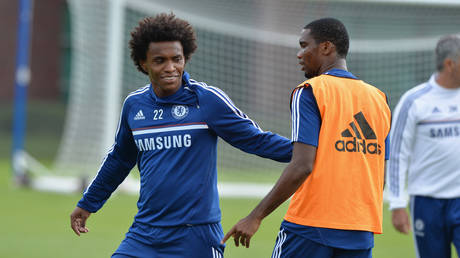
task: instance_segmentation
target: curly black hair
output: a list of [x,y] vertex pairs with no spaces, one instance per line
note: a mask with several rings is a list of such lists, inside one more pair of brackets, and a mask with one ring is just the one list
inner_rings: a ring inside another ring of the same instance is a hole
[[337,19],[331,18],[323,18],[314,21],[305,26],[304,29],[310,29],[310,33],[318,44],[327,41],[329,41],[334,44],[336,48],[337,54],[343,58],[347,57],[349,46],[349,36],[347,31],[343,23]]
[[148,17],[141,20],[138,25],[131,32],[131,39],[129,42],[129,47],[131,51],[130,55],[138,70],[145,74],[148,74],[141,66],[140,62],[146,60],[146,55],[150,42],[179,41],[182,45],[186,63],[197,48],[196,41],[196,37],[193,27],[186,21],[178,18],[172,13],[169,14],[165,13],[161,13],[154,17]]

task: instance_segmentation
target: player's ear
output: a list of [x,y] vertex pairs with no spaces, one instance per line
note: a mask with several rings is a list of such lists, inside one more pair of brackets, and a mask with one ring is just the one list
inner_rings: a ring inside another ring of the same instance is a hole
[[455,65],[455,61],[450,58],[445,58],[443,62],[443,70],[445,70],[449,72],[451,72],[453,68]]
[[325,42],[320,43],[320,49],[322,53],[322,54],[327,56],[336,51],[336,47],[335,46],[332,42],[328,41],[323,41]]
[[145,71],[144,72],[148,73],[147,67],[146,60],[140,60],[139,65],[140,63],[141,68]]

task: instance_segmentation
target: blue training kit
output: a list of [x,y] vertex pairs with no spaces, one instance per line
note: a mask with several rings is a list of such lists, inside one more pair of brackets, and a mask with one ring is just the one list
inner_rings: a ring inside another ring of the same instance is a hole
[[412,229],[414,233],[416,256],[420,258],[433,258],[442,257],[451,258],[451,242],[459,253],[460,249],[460,198],[445,199],[420,196],[411,196],[410,203],[410,210],[412,222]]
[[128,95],[124,102],[114,144],[106,157],[97,175],[84,194],[77,206],[93,213],[100,209],[111,194],[127,176],[136,163],[139,169],[141,186],[137,212],[134,222],[126,236],[149,245],[152,230],[156,227],[173,227],[220,223],[221,217],[217,186],[217,136],[243,151],[282,162],[289,162],[292,154],[292,146],[290,140],[276,134],[262,131],[258,125],[237,108],[226,94],[219,89],[191,79],[188,74],[184,72],[180,89],[171,96],[160,98],[155,95],[152,85],[148,85]]
[[140,241],[128,236],[122,242],[111,258],[124,258],[128,257],[145,258],[162,258],[166,257],[189,258],[222,258],[225,246],[219,242],[223,237],[222,227],[219,222],[214,224],[208,224],[188,226],[166,227],[155,227],[149,232],[150,236],[148,241]]
[[[318,230],[319,228],[312,227],[308,230],[296,228],[295,224],[284,221],[281,226],[277,237],[275,246],[271,257],[274,258],[336,258],[372,258],[372,247],[366,248],[361,247],[369,245],[369,240],[363,235],[358,237],[366,242],[360,247],[358,247],[363,249],[350,249],[349,243],[355,244],[357,248],[356,241],[357,239],[350,240],[344,239],[339,239],[340,234],[344,237],[353,236],[353,234],[347,233],[343,230],[336,230],[336,232],[332,232],[332,229],[326,229]],[[343,244],[345,248],[337,247]],[[331,230],[331,232],[327,232],[326,230]],[[366,233],[372,234],[370,231]],[[309,234],[309,236],[305,236],[305,234]]]

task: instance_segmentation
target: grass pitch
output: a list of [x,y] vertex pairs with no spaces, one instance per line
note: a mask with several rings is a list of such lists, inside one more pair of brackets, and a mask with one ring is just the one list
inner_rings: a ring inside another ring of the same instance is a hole
[[[136,205],[137,197],[123,194],[115,194],[98,213],[92,215],[88,221],[89,233],[78,238],[71,230],[69,224],[69,216],[81,194],[66,195],[42,192],[16,187],[10,181],[10,165],[4,160],[0,160],[0,202],[2,206],[0,213],[0,218],[3,223],[0,236],[0,257],[20,258],[25,257],[63,257],[67,258],[94,257],[109,257],[119,244],[130,225],[136,212]],[[253,238],[249,249],[240,247],[236,248],[230,238],[225,251],[225,258],[247,258],[270,257],[282,218],[287,208],[285,204],[263,221],[260,229]],[[389,215],[385,208],[384,221],[384,234],[375,236],[375,247],[373,253],[376,258],[400,258],[414,257],[412,237],[399,234],[390,226]],[[255,199],[222,199],[221,204],[223,219],[223,227],[225,232],[241,218],[247,215],[257,204],[259,200]]]

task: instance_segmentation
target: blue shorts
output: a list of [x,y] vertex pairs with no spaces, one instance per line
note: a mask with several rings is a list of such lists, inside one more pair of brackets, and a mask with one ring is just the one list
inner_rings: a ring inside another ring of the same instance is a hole
[[410,209],[412,224],[412,229],[414,236],[416,253],[418,257],[424,258],[451,257],[451,244],[454,244],[458,253],[460,250],[460,198],[448,199],[441,199],[419,196],[412,196],[410,202]]
[[168,227],[155,227],[151,228],[150,232],[145,232],[147,237],[138,235],[128,232],[125,238],[112,256],[115,258],[129,257],[144,258],[181,258],[185,257],[196,258],[222,258],[225,245],[221,245],[220,242],[224,235],[220,223],[208,224],[188,226]]
[[293,233],[285,228],[281,227],[280,231],[279,231],[275,246],[271,257],[274,258],[335,258],[368,258],[372,257],[372,248],[362,250],[364,249],[353,250],[330,247],[313,241]]

